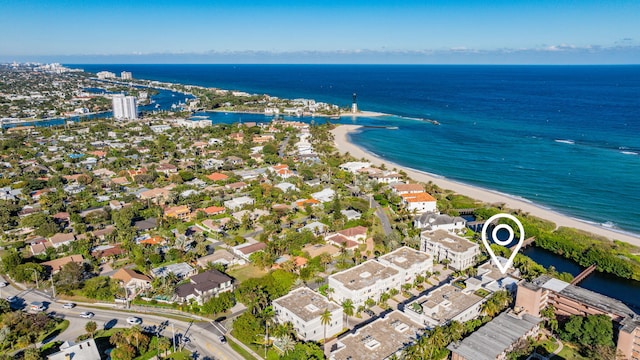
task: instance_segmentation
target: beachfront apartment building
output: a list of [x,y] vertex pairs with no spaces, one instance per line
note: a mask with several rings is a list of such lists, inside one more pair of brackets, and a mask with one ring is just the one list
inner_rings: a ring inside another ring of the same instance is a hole
[[394,288],[399,288],[401,284],[401,278],[400,271],[393,267],[387,266],[380,263],[376,260],[370,260],[352,268],[333,274],[328,277],[328,285],[333,291],[332,298],[335,302],[340,304],[347,299],[351,299],[355,307],[363,305],[368,298],[370,298],[377,301],[382,293]]
[[421,250],[433,256],[437,262],[448,261],[448,266],[456,270],[464,270],[474,265],[476,256],[480,254],[480,250],[479,245],[461,237],[443,230],[438,230],[431,232],[426,231],[421,233]]
[[338,303],[342,303],[345,299],[351,299],[356,307],[364,304],[366,300],[370,298],[377,301],[382,293],[394,288],[399,290],[404,283],[412,282],[418,274],[424,274],[428,271],[432,271],[433,262],[432,257],[425,253],[407,247],[403,247],[376,259],[372,259],[352,268],[330,275],[328,279],[328,286],[333,289],[332,299]]
[[282,324],[290,321],[299,338],[303,341],[318,341],[323,339],[325,334],[324,326],[321,321],[321,315],[327,309],[331,315],[331,320],[326,327],[326,335],[328,339],[343,330],[343,308],[331,302],[325,297],[306,287],[302,287],[292,291],[288,294],[276,299],[272,302],[275,315],[277,321]]
[[112,97],[113,115],[115,120],[135,120],[138,118],[138,114],[136,98],[133,96],[126,96],[121,94],[117,94]]
[[412,283],[418,275],[425,275],[426,272],[432,272],[433,268],[433,257],[426,253],[411,248],[406,246],[404,246],[378,258],[379,262],[387,266],[394,267],[400,271],[400,279],[402,283]]
[[401,194],[402,202],[407,210],[410,212],[422,213],[429,212],[437,212],[437,202],[435,198],[429,194],[425,192],[419,192],[417,193],[409,193]]

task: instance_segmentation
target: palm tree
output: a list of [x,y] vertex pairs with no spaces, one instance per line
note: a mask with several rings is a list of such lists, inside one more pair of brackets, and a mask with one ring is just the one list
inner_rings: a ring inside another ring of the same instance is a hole
[[159,337],[157,343],[159,351],[162,351],[163,355],[164,356],[165,356],[167,351],[171,348],[171,342],[168,338],[164,337]]
[[332,316],[331,312],[327,309],[326,308],[320,316],[320,321],[324,328],[324,342],[325,352],[326,350],[326,326],[331,323],[332,317]]
[[343,313],[344,312],[346,320],[346,327],[349,328],[348,322],[349,318],[349,316],[353,316],[355,307],[351,299],[347,299],[342,302]]
[[265,323],[265,359],[267,355],[267,346],[269,342],[269,326],[273,324],[275,316],[275,312],[271,306],[267,306],[262,312],[261,316],[263,320]]
[[294,350],[296,342],[295,341],[291,336],[287,334],[279,338],[279,347],[285,355]]
[[89,333],[92,338],[94,334],[97,329],[97,325],[95,321],[88,321],[85,326],[85,330]]

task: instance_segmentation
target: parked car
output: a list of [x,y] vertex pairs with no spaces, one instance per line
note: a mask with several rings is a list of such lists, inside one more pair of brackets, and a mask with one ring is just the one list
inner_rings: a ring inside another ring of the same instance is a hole
[[142,319],[138,317],[128,317],[126,320],[128,324],[137,325],[141,324],[142,323]]
[[85,318],[91,319],[92,318],[96,315],[95,314],[91,312],[82,312],[80,315],[80,317]]
[[77,305],[74,303],[65,303],[63,306],[64,309],[72,309]]
[[8,286],[8,282],[2,281],[0,281],[0,288],[2,288]]
[[17,296],[8,296],[6,299],[7,301],[11,303],[12,302],[16,301],[18,299]]

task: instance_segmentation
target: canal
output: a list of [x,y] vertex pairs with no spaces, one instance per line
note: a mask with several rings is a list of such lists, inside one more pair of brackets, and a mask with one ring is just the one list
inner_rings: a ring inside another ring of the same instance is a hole
[[[631,307],[637,312],[640,312],[640,281],[625,279],[609,274],[597,272],[594,272],[579,284],[581,287],[604,294],[610,297],[620,300]],[[532,246],[522,251],[522,253],[545,267],[554,266],[558,272],[568,272],[575,276],[581,272],[584,268],[570,260],[546,250],[538,247]]]

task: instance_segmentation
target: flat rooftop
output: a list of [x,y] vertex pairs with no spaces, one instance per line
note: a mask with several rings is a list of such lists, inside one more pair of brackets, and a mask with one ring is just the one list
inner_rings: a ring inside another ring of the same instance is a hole
[[302,287],[289,293],[289,294],[275,300],[273,302],[287,309],[306,322],[310,321],[318,317],[323,313],[325,309],[332,311],[336,310],[339,306],[331,302],[325,297],[305,287]]
[[339,339],[337,343],[338,349],[330,354],[330,360],[345,360],[349,359],[368,360],[374,360],[385,359],[414,341],[422,333],[421,326],[415,323],[405,315],[396,310],[388,314],[383,318],[378,319],[358,330],[355,334],[351,334]]
[[631,318],[639,316],[635,311],[621,301],[596,292],[579,287],[551,277],[547,275],[543,275],[533,280],[528,286],[525,281],[524,285],[533,289],[540,287],[554,291],[562,296],[598,309],[627,318]]
[[477,247],[479,245],[466,239],[456,235],[450,233],[444,230],[437,230],[432,232],[423,232],[422,234],[425,238],[429,239],[430,242],[437,243],[453,251],[458,252],[464,252],[468,250],[473,247]]
[[[446,284],[419,298],[414,302],[406,305],[406,307],[413,310],[415,302],[421,306],[423,314],[441,324],[445,323],[462,312],[470,308],[483,300],[483,298],[477,295],[472,292],[466,293],[460,289],[450,284]],[[436,309],[434,311],[429,309]]]
[[532,316],[528,314],[524,314],[520,317],[506,312],[501,314],[460,342],[451,344],[447,348],[467,359],[482,360],[495,360],[500,354],[534,328],[537,324],[541,322],[540,318]]
[[378,259],[382,260],[387,261],[402,269],[407,269],[411,268],[414,264],[423,262],[428,261],[433,261],[432,257],[428,254],[408,247],[404,246],[392,252],[382,256]]
[[335,279],[342,283],[347,288],[353,290],[359,290],[370,286],[381,280],[397,275],[399,271],[390,267],[381,264],[375,260],[369,260],[357,266],[329,276]]

